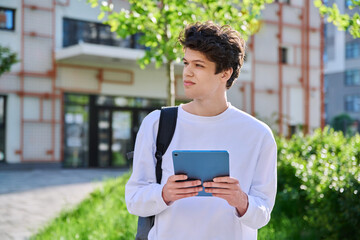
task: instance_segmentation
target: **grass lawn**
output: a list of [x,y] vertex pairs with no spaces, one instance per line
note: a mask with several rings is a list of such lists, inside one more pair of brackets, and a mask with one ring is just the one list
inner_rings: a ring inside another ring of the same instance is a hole
[[97,189],[87,198],[72,210],[64,211],[34,236],[30,239],[43,240],[66,240],[87,239],[91,240],[116,239],[134,239],[134,234],[137,227],[137,217],[132,215],[127,212],[124,195],[125,188],[125,184],[129,177],[129,174],[126,174],[121,177],[105,181],[102,188]]

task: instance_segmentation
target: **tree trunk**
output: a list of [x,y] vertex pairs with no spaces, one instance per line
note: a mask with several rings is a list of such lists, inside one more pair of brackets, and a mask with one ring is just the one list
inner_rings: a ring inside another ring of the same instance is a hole
[[168,84],[167,105],[170,106],[175,106],[175,81],[174,66],[174,62],[170,60],[170,61],[167,62],[166,66],[167,70]]

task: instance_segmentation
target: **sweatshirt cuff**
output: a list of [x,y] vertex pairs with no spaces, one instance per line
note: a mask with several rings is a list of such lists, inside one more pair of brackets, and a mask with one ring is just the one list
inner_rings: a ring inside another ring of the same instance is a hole
[[166,204],[162,196],[162,190],[164,186],[164,185],[157,184],[156,191],[155,189],[157,198],[158,211],[156,212],[161,212],[170,206],[172,204],[168,205]]
[[251,221],[251,217],[254,216],[256,209],[256,207],[252,196],[248,195],[248,206],[247,210],[244,215],[242,215],[241,217],[235,207],[235,210],[234,208],[235,214],[242,223],[243,221],[243,223]]

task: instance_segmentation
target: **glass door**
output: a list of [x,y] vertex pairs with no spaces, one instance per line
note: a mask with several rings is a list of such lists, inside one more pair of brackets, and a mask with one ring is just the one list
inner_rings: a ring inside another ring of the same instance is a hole
[[63,165],[66,167],[88,167],[88,159],[89,151],[88,147],[89,117],[88,118],[89,110],[89,98],[88,96],[72,94],[65,94],[64,119],[64,160]]
[[103,167],[111,166],[110,165],[111,159],[109,153],[110,145],[111,127],[110,129],[111,123],[110,119],[111,111],[107,109],[99,109],[98,116],[98,166]]
[[130,111],[113,111],[112,116],[112,141],[111,146],[112,166],[122,167],[127,166],[127,161],[126,154],[130,151],[132,151],[132,112]]
[[6,104],[6,97],[4,96],[0,96],[0,163],[3,162],[5,162],[5,128],[6,110],[5,108]]
[[133,145],[132,142],[132,111],[126,110],[116,110],[111,108],[109,109],[99,109],[98,114],[98,167],[108,167],[113,166],[120,167],[124,167],[128,165],[128,162],[126,158],[126,153],[130,151]]

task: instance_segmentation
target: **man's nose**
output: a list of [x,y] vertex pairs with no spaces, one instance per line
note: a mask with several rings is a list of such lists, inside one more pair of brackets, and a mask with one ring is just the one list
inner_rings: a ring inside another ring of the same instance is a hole
[[190,65],[186,65],[188,66],[184,66],[183,71],[183,75],[184,77],[189,76],[193,76],[193,72]]

